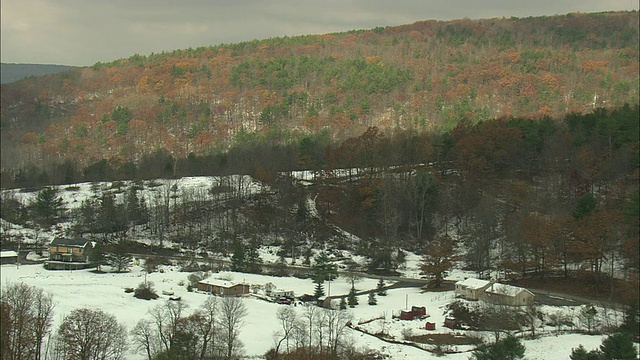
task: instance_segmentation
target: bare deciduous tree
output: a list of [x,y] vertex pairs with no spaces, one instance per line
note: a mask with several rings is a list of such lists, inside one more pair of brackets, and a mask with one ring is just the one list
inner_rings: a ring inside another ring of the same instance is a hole
[[[289,307],[280,309],[277,316],[281,326],[280,330],[274,334],[275,348],[268,353],[276,359],[280,353],[285,351],[281,348],[283,343],[287,343],[286,352],[290,354],[294,352],[306,354],[312,358],[341,358],[354,349],[346,338],[348,325],[352,318],[351,312],[321,308],[311,304],[306,304],[301,317],[298,318],[294,309]],[[295,341],[295,346],[289,347],[289,341]]]
[[147,319],[141,319],[132,330],[131,333],[132,340],[137,350],[144,351],[147,356],[147,360],[152,360],[157,352],[158,346],[157,339],[153,330],[153,326],[152,322]]
[[244,323],[243,319],[247,314],[246,308],[243,302],[240,298],[232,297],[225,297],[220,303],[220,312],[222,332],[222,337],[226,346],[226,350],[225,359],[232,359],[236,357],[241,349],[242,345],[239,339],[240,329]]
[[127,332],[125,326],[118,323],[116,317],[99,310],[95,310],[84,308],[80,308],[73,311],[65,317],[57,332],[57,343],[58,353],[63,359],[94,360],[117,360],[124,359],[127,348]]
[[347,329],[347,325],[352,319],[351,313],[344,311],[331,310],[327,309],[322,309],[325,313],[326,323],[325,321],[326,327],[325,331],[327,335],[327,347],[330,353],[334,356],[338,354],[338,352],[342,346],[346,345],[345,340],[344,342]]
[[216,341],[217,341],[219,334],[219,319],[218,321],[219,310],[218,303],[215,297],[211,296],[205,302],[192,316],[195,325],[196,333],[200,341],[199,345],[200,351],[200,359],[202,360],[207,359],[210,354],[218,350],[219,346]]
[[295,331],[299,328],[299,326],[296,312],[294,308],[288,306],[286,307],[281,307],[277,312],[277,318],[280,325],[281,329],[277,331],[274,335],[275,345],[275,356],[277,357],[279,353],[283,341],[286,345],[286,351],[289,352],[290,348],[289,343],[293,336]]
[[314,325],[316,321],[316,317],[318,316],[319,308],[311,303],[305,303],[304,306],[305,310],[302,316],[304,320],[307,334],[308,338],[305,342],[307,347],[312,347],[313,343],[313,337]]
[[51,295],[46,293],[41,289],[21,283],[7,286],[2,292],[0,298],[0,306],[2,315],[1,340],[0,350],[3,358],[15,360],[26,359],[42,359],[42,344],[44,339],[49,332],[52,322],[54,304]]
[[165,304],[161,304],[150,310],[150,313],[153,320],[153,326],[160,344],[161,350],[163,352],[171,352],[174,344],[174,340],[176,337],[180,324],[180,320],[185,309],[186,309],[186,305],[181,301],[174,302],[168,300]]
[[189,316],[183,316],[186,308],[185,303],[169,301],[150,310],[151,320],[144,319],[138,322],[131,334],[138,351],[145,353],[148,359],[166,358],[177,359],[205,359],[220,358],[224,352],[221,348],[218,302],[215,297],[209,297],[202,306]]

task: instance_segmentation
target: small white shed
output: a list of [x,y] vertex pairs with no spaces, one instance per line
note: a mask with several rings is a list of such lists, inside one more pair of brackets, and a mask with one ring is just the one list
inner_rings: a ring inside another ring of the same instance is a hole
[[0,264],[13,264],[17,263],[18,259],[18,253],[14,251],[0,251]]
[[285,290],[277,289],[272,292],[272,296],[277,298],[282,297],[294,297],[294,291],[290,290]]

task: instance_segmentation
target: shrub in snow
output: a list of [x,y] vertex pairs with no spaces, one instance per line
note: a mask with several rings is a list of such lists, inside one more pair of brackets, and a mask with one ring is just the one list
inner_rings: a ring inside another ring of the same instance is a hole
[[347,308],[347,304],[345,299],[346,298],[342,297],[339,305],[339,309],[341,310],[345,310]]
[[381,278],[380,278],[378,283],[377,284],[377,294],[380,296],[386,296],[387,294],[386,289],[384,289],[384,280]]
[[138,288],[136,288],[134,293],[134,297],[141,299],[149,300],[156,299],[159,297],[155,291],[153,287],[153,283],[151,282],[143,282],[138,285]]
[[274,284],[270,282],[269,282],[264,285],[264,289],[265,293],[267,296],[271,296],[272,293],[276,288]]
[[377,305],[377,300],[374,292],[370,292],[368,296],[368,304],[371,305]]
[[188,276],[189,285],[194,288],[197,287],[198,282],[205,279],[210,276],[208,272],[205,272],[199,271],[194,273],[193,273]]
[[161,265],[171,265],[171,262],[167,259],[163,257],[157,256],[152,256],[154,257],[150,257],[145,260],[145,269],[148,273],[152,273],[158,270],[158,266]]
[[262,290],[263,286],[259,284],[251,284],[250,287],[252,293],[254,294],[258,294],[259,291]]

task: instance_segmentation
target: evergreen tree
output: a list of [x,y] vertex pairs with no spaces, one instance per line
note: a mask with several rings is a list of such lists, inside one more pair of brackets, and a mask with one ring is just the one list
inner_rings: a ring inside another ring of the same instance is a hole
[[145,200],[138,197],[138,188],[134,186],[128,189],[125,200],[125,208],[128,221],[132,225],[140,225],[146,223],[148,220],[148,213]]
[[101,270],[101,266],[107,264],[107,260],[106,255],[104,251],[103,246],[101,243],[97,242],[93,249],[92,248],[89,258],[90,265],[96,267],[96,270],[100,272]]
[[107,264],[114,268],[116,272],[124,272],[129,270],[131,266],[132,260],[132,256],[126,252],[126,250],[123,244],[117,244],[111,252],[106,255],[106,260]]
[[314,290],[314,297],[318,300],[323,297],[325,296],[324,287],[322,282],[316,282],[316,284]]
[[100,213],[100,204],[96,199],[90,198],[83,201],[79,209],[79,214],[80,218],[78,219],[77,228],[76,232],[80,234],[87,233],[96,233],[101,231],[101,226],[99,217]]
[[380,278],[377,284],[377,294],[380,296],[386,296],[387,294],[387,292],[385,288],[384,287],[384,280],[381,278]]
[[234,245],[234,249],[233,254],[231,258],[232,266],[232,271],[243,271],[246,267],[246,255],[242,241],[236,240]]
[[58,190],[52,187],[45,187],[36,195],[36,199],[32,205],[32,215],[36,223],[43,228],[47,228],[57,223],[62,215],[62,198],[58,196]]
[[615,333],[604,339],[599,349],[587,351],[582,344],[577,348],[572,349],[570,357],[571,360],[634,360],[638,358],[638,354],[636,349],[630,336],[624,333]]
[[356,295],[356,289],[353,287],[352,287],[349,292],[348,297],[348,305],[352,308],[358,305],[358,298]]
[[131,114],[129,109],[125,107],[118,106],[114,110],[110,118],[115,121],[117,125],[117,134],[118,136],[126,134],[128,129],[128,125],[131,118]]
[[111,193],[104,193],[100,201],[100,222],[102,225],[102,232],[107,233],[123,232],[127,230],[126,217],[126,212],[123,205],[116,202],[115,195]]
[[338,277],[337,266],[333,263],[332,263],[327,254],[323,250],[314,260],[314,265],[311,267],[312,275],[315,281],[322,281],[328,280],[330,281],[335,279]]
[[478,360],[510,360],[521,359],[524,357],[525,349],[524,345],[522,344],[520,340],[511,335],[503,339],[490,346],[483,346],[473,351],[471,359]]
[[245,255],[245,271],[252,273],[262,273],[262,260],[259,253],[259,245],[256,239],[252,239],[249,243]]
[[597,200],[590,192],[580,198],[577,204],[572,212],[573,217],[577,220],[589,214],[594,211],[597,205]]
[[619,331],[627,334],[633,338],[637,339],[640,335],[640,319],[637,305],[633,304],[626,311],[624,320],[622,325],[620,326]]
[[589,352],[585,349],[583,345],[579,345],[579,347],[577,348],[572,349],[572,354],[571,352],[570,359],[573,360],[600,360],[601,358],[601,353],[597,350],[589,351]]
[[297,207],[296,216],[296,221],[299,223],[304,223],[307,219],[308,218],[307,213],[306,201],[306,197],[301,197]]
[[339,309],[341,310],[345,310],[347,307],[347,303],[344,297],[342,297],[339,305]]
[[638,358],[638,354],[631,338],[629,335],[622,333],[616,333],[609,336],[603,340],[601,345],[600,350],[603,355],[603,359],[630,360],[634,360]]
[[332,281],[330,280],[337,278],[337,269],[336,265],[332,263],[325,252],[321,252],[314,260],[314,264],[311,268],[312,278],[314,283],[316,283],[314,295],[318,300],[325,295],[323,283],[326,280]]
[[377,300],[374,292],[370,292],[368,296],[368,304],[371,305],[377,305]]

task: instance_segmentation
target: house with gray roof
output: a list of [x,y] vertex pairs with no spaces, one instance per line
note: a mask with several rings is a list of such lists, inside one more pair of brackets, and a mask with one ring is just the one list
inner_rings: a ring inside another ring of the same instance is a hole
[[523,306],[532,304],[535,296],[532,292],[524,288],[498,283],[493,283],[484,290],[484,296],[483,300],[490,303],[513,306]]
[[250,289],[249,284],[243,283],[237,283],[229,281],[213,279],[205,279],[198,282],[197,286],[198,290],[220,296],[241,296],[250,295]]
[[513,306],[522,306],[532,304],[535,296],[532,292],[524,288],[475,278],[468,278],[455,283],[455,295],[469,300],[481,300],[490,303]]
[[457,297],[461,297],[470,300],[479,300],[483,295],[485,289],[491,285],[491,281],[473,278],[467,278],[467,279],[456,282],[454,290]]
[[91,251],[94,247],[92,242],[86,239],[78,238],[67,238],[55,237],[49,245],[50,255],[50,260],[45,262],[45,267],[48,269],[79,269],[89,267],[89,258]]

